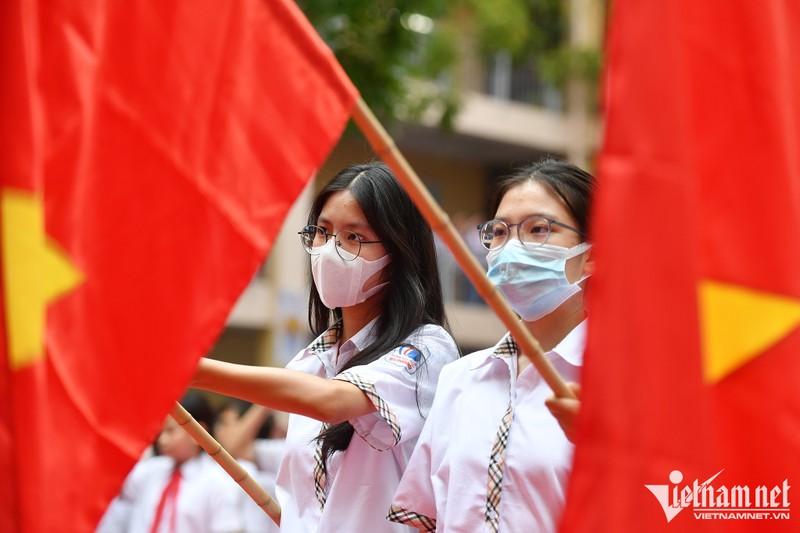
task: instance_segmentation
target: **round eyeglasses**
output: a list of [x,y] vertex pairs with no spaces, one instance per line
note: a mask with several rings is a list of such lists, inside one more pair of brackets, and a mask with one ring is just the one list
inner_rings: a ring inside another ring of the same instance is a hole
[[509,240],[512,228],[516,227],[518,240],[524,245],[530,247],[536,247],[545,244],[550,236],[553,224],[572,231],[584,237],[583,233],[579,230],[567,225],[545,217],[537,216],[526,219],[518,224],[508,224],[500,220],[492,220],[478,226],[480,241],[485,248],[491,250],[502,248]]
[[337,253],[343,260],[350,261],[354,260],[359,256],[362,245],[367,244],[382,243],[379,240],[367,241],[357,234],[349,230],[341,230],[334,234],[329,234],[325,229],[315,225],[307,225],[299,233],[303,247],[308,254],[313,255],[317,255],[321,252],[321,248],[325,245],[330,238],[335,238],[335,248]]

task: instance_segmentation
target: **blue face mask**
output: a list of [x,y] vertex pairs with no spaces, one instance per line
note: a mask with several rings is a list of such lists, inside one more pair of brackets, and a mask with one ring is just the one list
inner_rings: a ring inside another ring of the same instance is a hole
[[534,248],[526,247],[518,239],[512,239],[503,247],[497,250],[490,250],[487,256],[489,279],[505,297],[514,311],[524,320],[529,321],[537,320],[551,313],[582,288],[577,284],[587,278],[588,274],[573,284],[568,281],[565,271],[566,261],[590,249],[591,245],[585,242],[571,248],[545,244]]

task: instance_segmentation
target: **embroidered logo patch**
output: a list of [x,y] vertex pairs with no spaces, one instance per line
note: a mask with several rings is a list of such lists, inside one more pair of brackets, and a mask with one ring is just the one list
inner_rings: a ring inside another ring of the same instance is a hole
[[390,363],[402,367],[409,374],[415,374],[422,356],[420,352],[413,348],[409,347],[403,347],[395,350],[384,356],[384,359]]

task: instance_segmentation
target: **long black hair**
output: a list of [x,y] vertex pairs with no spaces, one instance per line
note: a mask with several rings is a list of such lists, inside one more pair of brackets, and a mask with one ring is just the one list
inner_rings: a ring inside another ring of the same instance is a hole
[[[405,340],[419,327],[426,324],[446,326],[445,311],[432,231],[388,167],[379,161],[347,167],[334,177],[320,192],[313,203],[308,218],[308,224],[316,224],[323,208],[332,194],[341,191],[349,191],[357,201],[371,227],[391,257],[391,261],[387,266],[389,278],[383,303],[384,311],[376,322],[374,340],[342,367],[340,371],[372,362],[394,349],[406,345]],[[323,303],[312,277],[309,298],[309,325],[315,336],[320,335],[341,318],[341,309],[330,310]],[[324,427],[318,438],[322,444],[323,466],[332,453],[346,449],[354,433],[352,425],[346,422]]]
[[500,203],[505,195],[511,188],[531,180],[542,184],[560,198],[576,221],[578,228],[584,236],[590,235],[589,221],[590,204],[595,186],[595,181],[592,175],[576,166],[554,158],[548,157],[535,163],[524,166],[517,169],[509,175],[500,179],[494,186],[490,207],[491,216],[495,216]]

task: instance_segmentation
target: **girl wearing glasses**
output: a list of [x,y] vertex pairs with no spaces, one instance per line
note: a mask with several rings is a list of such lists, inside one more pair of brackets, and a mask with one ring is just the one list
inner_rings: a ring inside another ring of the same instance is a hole
[[[473,531],[512,532],[555,531],[564,501],[566,480],[571,466],[573,446],[544,403],[552,392],[508,334],[493,347],[466,356],[442,370],[434,404],[389,512],[389,519],[428,531]],[[521,169],[498,183],[492,203],[493,220],[479,226],[480,239],[488,251],[488,275],[545,350],[548,359],[566,380],[577,381],[582,360],[586,331],[584,287],[593,267],[586,238],[593,177],[582,170],[564,162],[548,159]]]
[[380,162],[347,167],[325,186],[313,203],[306,226],[299,232],[301,243],[309,255],[312,280],[309,298],[309,322],[316,339],[283,369],[236,365],[205,359],[200,362],[192,386],[234,396],[290,413],[285,453],[277,479],[277,499],[282,508],[281,529],[290,532],[406,531],[410,528],[386,521],[386,511],[409,459],[433,398],[436,381],[443,365],[459,358],[456,346],[444,327],[445,314],[436,262],[432,232],[388,168]]

